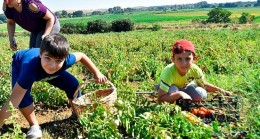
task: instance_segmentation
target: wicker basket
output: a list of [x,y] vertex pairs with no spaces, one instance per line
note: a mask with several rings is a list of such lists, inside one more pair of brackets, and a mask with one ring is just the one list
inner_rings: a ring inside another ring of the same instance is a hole
[[[111,88],[100,89],[96,91],[93,93],[89,93],[85,94],[80,97],[76,98],[77,94],[78,96],[79,89],[83,87],[84,85],[88,83],[93,82],[93,80],[86,80],[86,81],[80,84],[74,94],[74,98],[72,102],[73,104],[73,106],[77,115],[78,116],[79,116],[84,112],[86,111],[86,107],[88,106],[88,108],[93,110],[96,106],[100,104],[104,106],[107,109],[113,109],[114,103],[115,102],[117,98],[117,94],[116,89],[113,84],[109,81],[107,81],[107,83],[110,87]],[[98,104],[93,104],[93,102],[98,102]]]

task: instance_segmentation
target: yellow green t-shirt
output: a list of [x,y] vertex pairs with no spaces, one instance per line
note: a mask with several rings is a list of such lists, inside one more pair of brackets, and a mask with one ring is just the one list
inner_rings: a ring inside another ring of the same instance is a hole
[[188,71],[184,76],[182,76],[178,73],[177,68],[174,63],[167,65],[162,72],[160,78],[161,82],[160,83],[160,89],[161,89],[166,92],[168,92],[170,86],[173,85],[174,85],[179,88],[182,88],[189,84],[189,83],[194,82],[198,84],[200,84],[202,83],[204,79],[204,75],[202,71],[197,65],[193,64],[192,65],[190,69]]

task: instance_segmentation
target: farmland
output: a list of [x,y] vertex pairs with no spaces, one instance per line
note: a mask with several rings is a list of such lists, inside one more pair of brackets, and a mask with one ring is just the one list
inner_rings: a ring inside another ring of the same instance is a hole
[[[87,138],[157,138],[210,138],[216,136],[220,136],[220,138],[239,138],[239,134],[233,134],[243,132],[247,133],[242,137],[253,138],[260,138],[260,91],[260,51],[260,29],[251,25],[251,28],[235,30],[229,29],[197,29],[191,28],[153,31],[149,30],[138,30],[129,32],[96,34],[64,34],[67,38],[70,44],[71,52],[80,51],[85,52],[97,66],[117,88],[118,98],[116,105],[117,111],[114,113],[107,111],[101,106],[93,111],[87,109],[85,115],[80,118],[80,122],[81,128],[75,131],[79,131]],[[175,41],[183,38],[191,41],[195,44],[199,60],[196,64],[201,67],[206,76],[206,80],[218,86],[234,92],[234,95],[240,96],[240,109],[238,109],[240,116],[240,120],[234,123],[225,122],[221,123],[214,121],[206,126],[193,124],[184,117],[181,113],[181,108],[174,104],[160,103],[148,100],[144,95],[137,95],[136,92],[155,91],[154,85],[158,83],[160,74],[163,68],[170,63],[171,53],[171,46]],[[4,32],[0,38],[1,49],[0,50],[0,105],[1,107],[11,93],[10,69],[11,57],[14,52],[8,49],[9,45]],[[48,107],[68,105],[65,93],[45,83],[38,82],[33,85],[33,94],[36,104],[40,103]],[[69,69],[82,83],[84,77],[90,79],[94,77],[81,64],[77,64]],[[11,120],[9,122],[13,122],[15,129],[6,131],[0,138],[13,138],[24,137],[24,133],[19,132],[19,124]],[[20,49],[28,48],[29,37],[27,33],[20,33],[15,37]],[[45,128],[44,136],[66,138],[76,138],[72,130],[68,136],[58,135],[52,135],[50,130]],[[85,90],[93,90],[103,86],[92,84],[87,84]],[[194,15],[187,16],[192,13],[178,13],[180,18],[188,18],[190,20]],[[139,20],[137,15],[133,20],[138,23],[144,22],[151,23],[143,18]],[[155,20],[166,23],[180,23],[176,21],[160,21],[161,16],[157,16]],[[61,23],[76,21],[82,20],[76,20],[62,19]],[[260,15],[259,10],[254,10],[254,14]],[[175,13],[166,13],[166,17]],[[203,13],[197,16],[206,17]],[[116,17],[106,17],[111,20]],[[125,15],[116,15],[121,16],[125,18]],[[184,19],[179,22],[186,22]]]
[[[77,23],[85,23],[89,21],[98,19],[102,19],[108,22],[110,22],[116,19],[127,18],[125,19],[130,19],[136,23],[162,23],[162,24],[166,22],[166,23],[187,24],[196,19],[206,19],[208,18],[207,14],[211,9],[193,9],[189,10],[171,11],[160,11],[142,12],[119,14],[109,14],[94,16],[89,16],[82,18],[76,18],[72,20],[68,18],[61,19],[61,23],[72,23],[70,22]],[[259,9],[260,8],[257,7],[253,8],[235,8],[227,9],[227,10],[232,12],[231,18],[237,18],[241,16],[242,12],[250,13],[251,14],[255,16],[256,16],[256,23],[260,23],[260,14]]]

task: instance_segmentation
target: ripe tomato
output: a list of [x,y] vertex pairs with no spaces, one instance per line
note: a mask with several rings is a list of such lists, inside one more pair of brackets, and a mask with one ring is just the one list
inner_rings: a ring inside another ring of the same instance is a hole
[[202,118],[204,118],[206,114],[204,111],[199,110],[198,112],[198,116]]
[[214,112],[214,110],[212,110],[208,109],[207,114],[208,115],[212,115]]
[[198,109],[194,108],[192,110],[191,108],[191,113],[195,115],[197,115],[198,111]]
[[209,111],[205,108],[204,107],[200,107],[199,110],[202,111],[206,112]]

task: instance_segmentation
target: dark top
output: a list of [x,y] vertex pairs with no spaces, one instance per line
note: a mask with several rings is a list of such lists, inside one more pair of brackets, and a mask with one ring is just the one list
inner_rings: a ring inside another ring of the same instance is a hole
[[[26,30],[34,33],[39,32],[43,30],[45,30],[46,24],[47,21],[42,18],[46,15],[46,13],[48,8],[42,4],[42,2],[38,0],[21,0],[22,4],[22,11],[20,12],[16,11],[15,8],[9,8],[6,4],[6,9],[4,9],[4,12],[6,16],[8,19],[12,19],[20,26],[24,29]],[[39,12],[35,12],[31,10],[30,11],[29,4],[32,3],[36,4],[39,8]],[[55,20],[54,24],[58,18],[52,13],[54,15],[55,19]]]

